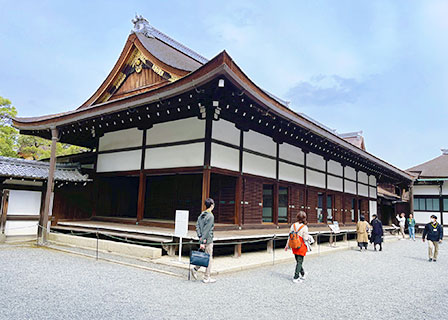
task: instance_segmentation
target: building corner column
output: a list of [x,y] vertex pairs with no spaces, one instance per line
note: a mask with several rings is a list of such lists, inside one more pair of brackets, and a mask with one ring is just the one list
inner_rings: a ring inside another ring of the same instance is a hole
[[58,140],[59,133],[57,128],[52,128],[51,131],[52,136],[51,141],[51,151],[49,171],[48,176],[47,183],[47,187],[45,195],[45,200],[42,221],[42,225],[39,227],[42,228],[42,237],[40,243],[44,245],[47,241],[48,234],[49,232],[48,227],[48,223],[51,206],[51,200],[53,195],[54,185],[54,175],[56,164],[56,144]]

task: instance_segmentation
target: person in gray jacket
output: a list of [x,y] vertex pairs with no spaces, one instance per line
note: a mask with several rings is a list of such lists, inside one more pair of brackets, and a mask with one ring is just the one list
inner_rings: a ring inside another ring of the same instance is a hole
[[[206,209],[198,218],[196,225],[196,230],[200,245],[200,249],[203,250],[210,255],[210,259],[208,267],[206,269],[205,274],[203,280],[204,283],[213,283],[217,280],[210,278],[212,261],[213,251],[213,238],[214,220],[214,216],[212,212],[215,206],[214,200],[210,198],[205,200],[205,205]],[[194,279],[198,280],[197,272],[200,268],[196,266],[190,269],[191,274]]]

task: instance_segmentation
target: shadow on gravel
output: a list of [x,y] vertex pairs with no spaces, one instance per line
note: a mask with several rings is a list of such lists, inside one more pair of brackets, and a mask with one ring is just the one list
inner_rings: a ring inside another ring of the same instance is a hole
[[426,261],[429,259],[425,258],[412,256],[404,256],[403,258],[414,260],[427,262]]
[[276,278],[290,280],[292,279],[292,275],[290,274],[282,273],[280,272],[275,271],[271,272],[271,275]]

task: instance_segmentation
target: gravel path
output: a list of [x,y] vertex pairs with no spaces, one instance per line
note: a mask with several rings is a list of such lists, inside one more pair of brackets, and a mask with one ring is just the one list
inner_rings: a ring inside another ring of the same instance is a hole
[[293,284],[291,280],[294,264],[283,264],[219,277],[216,284],[204,284],[139,269],[81,257],[47,249],[4,245],[0,246],[0,319],[259,319],[447,319],[448,312],[448,243],[441,246],[439,262],[427,263],[426,243],[406,241],[386,243],[384,252],[358,252],[353,250],[314,258],[305,259],[305,268],[309,273],[309,277],[303,284]]

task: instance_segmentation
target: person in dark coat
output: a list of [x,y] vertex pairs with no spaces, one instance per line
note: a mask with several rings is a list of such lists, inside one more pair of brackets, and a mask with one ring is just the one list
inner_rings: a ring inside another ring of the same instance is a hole
[[377,217],[377,215],[373,215],[373,219],[371,222],[372,230],[370,242],[374,244],[374,249],[376,252],[376,245],[379,245],[379,251],[382,251],[383,233],[383,227],[381,222]]

